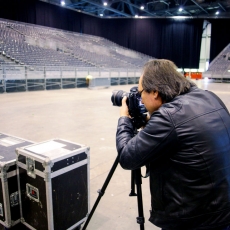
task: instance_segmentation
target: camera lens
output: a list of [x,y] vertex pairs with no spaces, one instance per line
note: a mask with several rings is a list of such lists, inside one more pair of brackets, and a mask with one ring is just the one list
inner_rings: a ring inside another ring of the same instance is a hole
[[112,92],[111,100],[114,106],[121,106],[122,104],[122,100],[123,98],[127,93],[121,90],[118,91],[116,90]]

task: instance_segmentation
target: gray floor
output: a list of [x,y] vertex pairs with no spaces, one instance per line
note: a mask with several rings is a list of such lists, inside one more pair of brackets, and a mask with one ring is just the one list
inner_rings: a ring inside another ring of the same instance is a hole
[[[0,132],[6,133],[23,138],[38,142],[44,141],[55,138],[62,138],[74,142],[84,144],[90,146],[90,202],[92,207],[98,195],[97,190],[101,188],[116,157],[115,137],[117,121],[119,117],[119,107],[113,107],[110,99],[113,90],[123,90],[128,91],[134,85],[126,85],[122,86],[114,86],[106,89],[92,90],[81,88],[61,90],[28,92],[0,94]],[[130,171],[126,171],[118,166],[88,226],[87,230],[116,230],[139,229],[136,219],[137,215],[137,203],[135,197],[129,197],[130,189]],[[218,83],[211,83],[204,80],[197,80],[196,82],[199,87],[210,90],[218,94],[230,111],[230,84]],[[142,191],[143,195],[144,212],[146,220],[145,229],[159,229],[148,222],[150,203],[150,199],[148,179],[143,179]]]

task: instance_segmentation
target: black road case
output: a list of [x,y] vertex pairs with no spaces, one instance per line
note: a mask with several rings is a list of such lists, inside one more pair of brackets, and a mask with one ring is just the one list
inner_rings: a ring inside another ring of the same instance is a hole
[[19,194],[21,210],[21,222],[30,229],[45,230],[56,230],[73,229],[80,226],[84,222],[89,211],[89,147],[60,139],[55,139],[17,149],[17,170],[19,185]]
[[1,179],[0,188],[0,224],[8,228],[15,225],[20,222],[19,194],[17,181],[16,166],[16,155],[15,151],[17,147],[28,146],[35,142],[33,142],[16,137],[6,134],[0,133],[0,181]]

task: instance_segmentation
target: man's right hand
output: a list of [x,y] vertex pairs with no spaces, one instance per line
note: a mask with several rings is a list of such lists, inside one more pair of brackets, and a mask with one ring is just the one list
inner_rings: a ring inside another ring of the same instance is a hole
[[127,104],[126,103],[127,97],[125,97],[127,96],[123,97],[122,101],[122,105],[120,109],[120,115],[121,117],[125,116],[130,118],[129,110]]

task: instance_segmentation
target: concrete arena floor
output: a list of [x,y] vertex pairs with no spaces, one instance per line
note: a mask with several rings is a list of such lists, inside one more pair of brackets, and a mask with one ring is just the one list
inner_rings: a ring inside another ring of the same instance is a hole
[[[112,90],[121,90],[128,91],[133,85],[117,85],[106,89],[92,90],[85,88],[80,88],[60,90],[28,92],[1,94],[0,99],[1,108],[0,111],[0,132],[31,140],[36,142],[40,142],[55,138],[62,138],[74,142],[84,144],[90,146],[90,203],[92,207],[98,196],[97,190],[101,188],[114,162],[117,155],[115,143],[115,137],[117,122],[119,115],[119,107],[112,106],[111,99]],[[137,201],[135,197],[129,197],[130,189],[130,171],[123,170],[119,165],[116,170],[87,228],[89,230],[128,230],[141,229],[135,220],[138,215]],[[213,83],[203,80],[195,81],[200,88],[211,90],[220,96],[230,111],[230,84],[218,83]],[[148,222],[150,205],[150,199],[148,179],[143,179],[142,189],[143,197],[144,214],[146,219],[145,226],[146,230],[155,230],[160,229]]]

